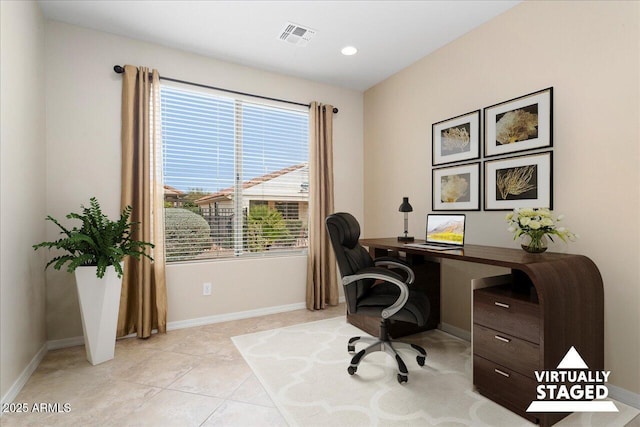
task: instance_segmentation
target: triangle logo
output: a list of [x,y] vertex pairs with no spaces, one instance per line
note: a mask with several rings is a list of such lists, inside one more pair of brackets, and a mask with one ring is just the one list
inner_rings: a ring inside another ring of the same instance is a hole
[[556,369],[588,369],[588,367],[576,349],[572,346],[558,365]]

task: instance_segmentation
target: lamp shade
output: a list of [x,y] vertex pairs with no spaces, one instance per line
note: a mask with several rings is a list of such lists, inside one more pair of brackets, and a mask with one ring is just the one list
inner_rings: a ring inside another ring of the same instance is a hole
[[409,202],[409,198],[407,197],[403,197],[403,201],[399,208],[399,211],[402,212],[411,212],[414,210],[413,209]]

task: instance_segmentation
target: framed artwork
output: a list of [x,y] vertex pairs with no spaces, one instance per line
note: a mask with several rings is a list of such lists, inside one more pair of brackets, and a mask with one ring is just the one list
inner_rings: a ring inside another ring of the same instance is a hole
[[488,157],[552,146],[552,118],[553,88],[551,87],[540,91],[485,108],[484,113],[485,128],[484,149],[485,157]]
[[480,157],[480,109],[472,112],[443,121],[432,124],[432,166],[438,165],[481,158]]
[[484,210],[510,210],[517,207],[540,208],[553,208],[552,179],[552,152],[543,152],[543,153],[512,157],[484,162],[485,195]]
[[467,211],[480,210],[480,162],[470,164],[457,166],[438,168],[432,169],[432,211]]

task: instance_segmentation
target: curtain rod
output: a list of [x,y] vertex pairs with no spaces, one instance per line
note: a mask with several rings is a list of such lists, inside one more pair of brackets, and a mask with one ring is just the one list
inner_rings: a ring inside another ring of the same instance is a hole
[[[274,98],[243,92],[227,89],[206,85],[182,80],[166,77],[161,76],[160,79],[199,87],[203,88],[212,89],[225,92],[268,100],[286,103],[295,105],[304,106],[310,108],[310,104],[299,103],[297,102]],[[113,69],[116,73],[120,74],[124,73],[124,67],[118,65],[114,65]],[[333,109],[333,113],[338,113],[338,108],[334,107]]]

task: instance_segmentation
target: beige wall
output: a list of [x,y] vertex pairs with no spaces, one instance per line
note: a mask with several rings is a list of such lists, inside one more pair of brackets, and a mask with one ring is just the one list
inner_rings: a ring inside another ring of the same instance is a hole
[[[365,92],[365,138],[364,149],[366,234],[370,237],[396,235],[402,228],[401,215],[396,211],[402,196],[409,196],[415,212],[410,216],[410,232],[416,236],[424,233],[424,216],[431,208],[431,124],[550,86],[554,86],[554,211],[566,215],[568,225],[582,236],[569,246],[555,244],[552,250],[585,254],[597,264],[603,276],[605,291],[605,362],[613,384],[636,393],[640,393],[640,336],[637,329],[640,323],[639,216],[639,50],[640,2],[562,2],[526,1]],[[468,243],[517,247],[507,230],[503,212],[468,212]],[[444,270],[445,282],[442,299],[446,302],[469,294],[460,290],[458,266],[447,265]],[[468,301],[459,301],[457,310],[450,304],[443,308],[443,322],[469,329]]]
[[35,253],[30,246],[45,239],[45,122],[44,99],[44,21],[39,8],[34,2],[4,2],[0,3],[1,77],[1,141],[0,148],[1,169],[0,232],[2,236],[0,254],[0,393],[4,402],[13,385],[46,343],[45,308],[44,253]]
[[[121,76],[114,73],[112,67],[116,64],[144,65],[156,68],[165,76],[300,102],[318,101],[333,104],[340,109],[334,120],[335,192],[336,208],[350,211],[362,219],[362,199],[363,177],[362,140],[363,93],[231,64],[177,50],[47,20],[46,32],[47,169],[47,211],[56,217],[62,217],[95,195],[101,201],[108,215],[117,215],[120,195],[120,112]],[[169,301],[168,319],[172,322],[295,303],[303,303],[306,272],[306,259],[299,256],[286,259],[272,259],[208,262],[168,266],[167,270]],[[72,275],[51,270],[47,272],[47,328],[49,341],[83,335]],[[213,283],[213,296],[202,297],[202,285],[204,281]],[[48,227],[47,236],[54,237],[54,230]]]

